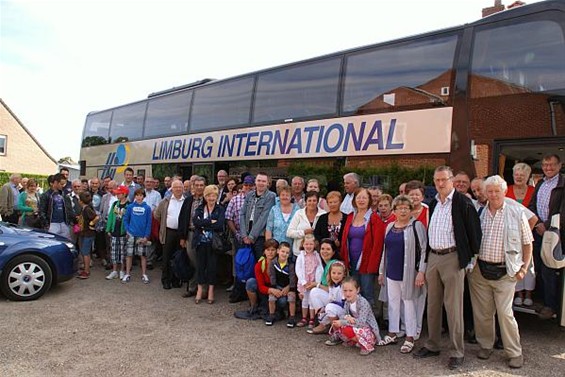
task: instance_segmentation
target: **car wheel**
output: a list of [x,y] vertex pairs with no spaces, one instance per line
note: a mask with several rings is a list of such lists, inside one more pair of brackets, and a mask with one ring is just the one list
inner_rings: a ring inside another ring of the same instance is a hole
[[50,287],[52,283],[52,271],[48,263],[37,255],[25,254],[16,257],[6,264],[1,277],[0,285],[0,289],[5,296],[10,300],[15,301],[25,301],[34,300],[42,296]]

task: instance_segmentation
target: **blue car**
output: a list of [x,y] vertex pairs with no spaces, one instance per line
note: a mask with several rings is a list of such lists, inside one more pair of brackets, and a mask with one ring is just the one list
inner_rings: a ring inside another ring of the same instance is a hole
[[70,241],[62,237],[38,230],[21,227],[11,224],[0,222],[0,290],[5,297],[14,301],[25,301],[34,300],[42,296],[54,284],[71,279],[78,270],[78,252]]

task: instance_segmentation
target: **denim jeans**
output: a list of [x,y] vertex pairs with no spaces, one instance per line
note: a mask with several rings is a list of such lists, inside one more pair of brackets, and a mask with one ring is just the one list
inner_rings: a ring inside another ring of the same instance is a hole
[[373,306],[375,303],[374,293],[375,285],[376,274],[361,274],[356,270],[352,270],[351,274],[359,283],[361,295]]

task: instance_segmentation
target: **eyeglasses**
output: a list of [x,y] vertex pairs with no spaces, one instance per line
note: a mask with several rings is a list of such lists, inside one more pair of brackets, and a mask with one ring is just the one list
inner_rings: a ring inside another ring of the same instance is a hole
[[408,207],[398,207],[393,210],[397,211],[410,211],[412,210]]

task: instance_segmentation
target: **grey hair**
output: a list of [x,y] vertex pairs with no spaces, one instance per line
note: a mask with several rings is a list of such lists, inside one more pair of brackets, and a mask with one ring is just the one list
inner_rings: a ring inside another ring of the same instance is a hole
[[485,191],[487,186],[500,186],[503,192],[506,192],[508,187],[507,183],[502,177],[498,175],[493,175],[495,176],[491,176],[484,180],[483,185],[483,189],[484,187]]
[[437,173],[445,171],[448,172],[449,178],[451,178],[454,176],[453,171],[450,166],[443,165],[438,167],[434,170],[434,174]]
[[513,171],[514,173],[518,171],[524,172],[525,173],[527,177],[529,177],[531,173],[531,168],[528,164],[524,163],[518,163],[513,166]]
[[343,177],[344,181],[347,178],[351,178],[355,181],[356,181],[358,187],[361,183],[360,177],[357,173],[353,172],[351,172],[346,174]]

